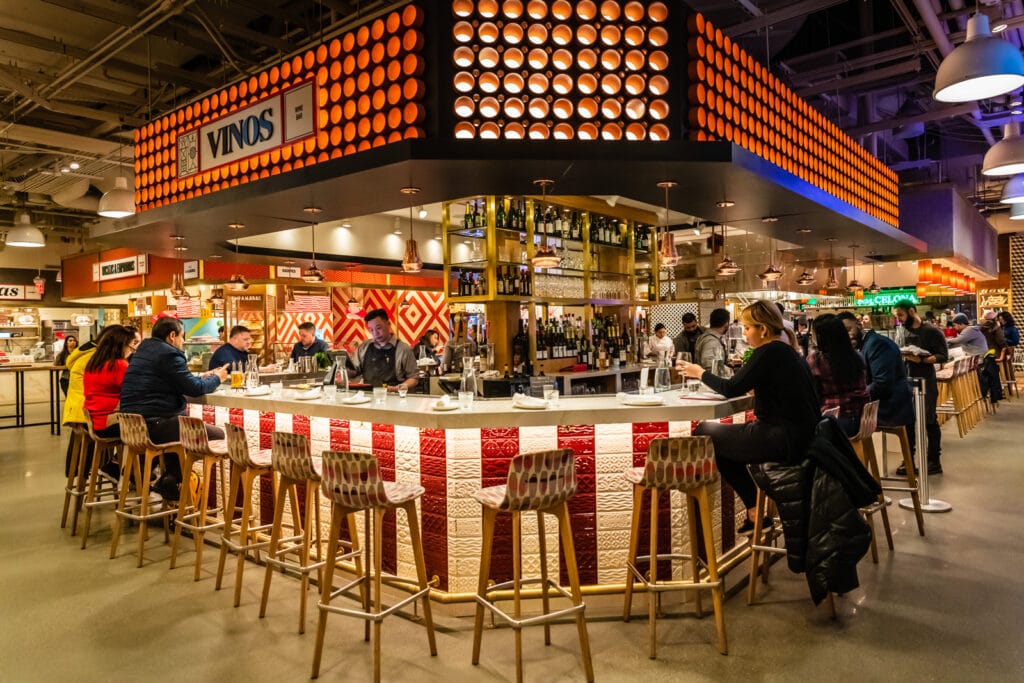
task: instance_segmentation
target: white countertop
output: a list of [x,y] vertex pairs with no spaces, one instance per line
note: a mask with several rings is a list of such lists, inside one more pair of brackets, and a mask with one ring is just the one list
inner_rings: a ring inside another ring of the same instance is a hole
[[567,424],[604,424],[657,421],[696,421],[721,418],[752,408],[752,398],[747,396],[722,401],[682,399],[676,390],[664,392],[665,406],[639,407],[621,405],[614,396],[599,396],[561,397],[557,406],[541,410],[514,409],[511,399],[475,400],[471,410],[436,411],[431,408],[437,400],[436,396],[408,395],[404,400],[391,393],[382,404],[370,403],[355,405],[328,402],[323,398],[315,400],[297,400],[281,397],[246,397],[223,389],[199,399],[208,405],[382,423],[433,429],[451,429],[514,426],[545,426]]

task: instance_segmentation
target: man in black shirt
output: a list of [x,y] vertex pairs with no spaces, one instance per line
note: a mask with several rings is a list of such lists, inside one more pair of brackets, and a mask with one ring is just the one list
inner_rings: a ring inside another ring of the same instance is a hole
[[948,348],[942,332],[937,328],[923,321],[918,314],[915,305],[909,301],[904,300],[896,303],[894,313],[906,331],[905,346],[918,346],[930,355],[924,356],[907,353],[903,354],[910,377],[924,378],[925,388],[925,424],[927,436],[927,466],[929,474],[941,474],[941,430],[937,420],[937,401],[938,393],[935,366],[945,363],[948,359]]
[[695,314],[688,312],[682,315],[682,320],[683,330],[677,337],[673,339],[675,350],[679,352],[691,353],[691,357],[695,350],[697,339],[706,331],[699,324]]

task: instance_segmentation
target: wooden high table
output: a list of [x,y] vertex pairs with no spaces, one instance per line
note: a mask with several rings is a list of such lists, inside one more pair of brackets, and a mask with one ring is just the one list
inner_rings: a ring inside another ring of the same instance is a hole
[[[644,463],[648,444],[653,438],[689,435],[696,424],[703,420],[740,421],[752,419],[752,397],[718,401],[682,399],[676,391],[664,392],[664,407],[624,407],[612,396],[562,397],[557,407],[540,410],[517,410],[509,399],[476,400],[471,411],[435,412],[436,397],[389,395],[382,404],[345,405],[321,399],[305,401],[267,397],[249,397],[222,390],[189,407],[190,414],[212,424],[231,422],[258,436],[260,447],[270,448],[273,431],[308,434],[314,454],[326,449],[371,452],[377,456],[386,479],[419,483],[427,490],[420,502],[424,547],[428,569],[442,600],[469,600],[475,592],[481,545],[481,505],[471,495],[480,488],[505,482],[510,459],[517,453],[567,447],[576,452],[578,491],[570,505],[581,580],[589,592],[620,591],[624,582],[632,506],[632,487],[621,477],[626,468]],[[716,544],[726,567],[737,565],[748,549],[745,543],[736,544],[735,522],[745,515],[731,491],[723,483],[727,496],[715,495]],[[386,519],[384,557],[386,570],[414,576],[413,554],[405,531],[397,535],[393,514]],[[684,519],[685,501],[674,495],[664,496],[659,531],[668,543],[670,518],[673,551],[685,552],[689,544]],[[511,555],[510,526],[498,527],[491,575],[497,582],[511,576]],[[262,481],[257,493],[261,522],[272,520],[272,485],[269,479]],[[539,551],[524,550],[524,572],[539,573]],[[550,571],[559,572],[559,553],[549,553]],[[557,548],[557,539],[551,538],[547,547]],[[536,527],[534,517],[522,523]]]

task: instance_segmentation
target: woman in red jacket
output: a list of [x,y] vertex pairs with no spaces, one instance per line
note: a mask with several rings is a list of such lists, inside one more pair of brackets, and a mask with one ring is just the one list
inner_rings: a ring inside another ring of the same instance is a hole
[[93,428],[99,436],[108,437],[119,436],[119,424],[107,425],[107,419],[110,413],[115,412],[119,404],[122,381],[128,366],[127,358],[132,352],[135,339],[134,331],[119,325],[114,325],[104,334],[97,349],[88,362],[84,374],[84,408],[89,411],[93,422]]

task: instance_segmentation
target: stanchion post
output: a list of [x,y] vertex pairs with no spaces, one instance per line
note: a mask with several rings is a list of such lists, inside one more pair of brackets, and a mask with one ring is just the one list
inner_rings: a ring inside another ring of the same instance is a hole
[[[926,423],[925,425],[927,411],[923,378],[913,378],[913,398],[916,422],[915,426],[916,434],[916,444],[914,464],[918,472],[918,484],[922,512],[947,512],[952,510],[951,504],[941,500],[930,498],[929,483],[927,468],[927,459],[923,454],[927,453],[928,445]],[[899,501],[899,507],[906,509],[914,510],[914,502],[912,498],[904,498]]]

